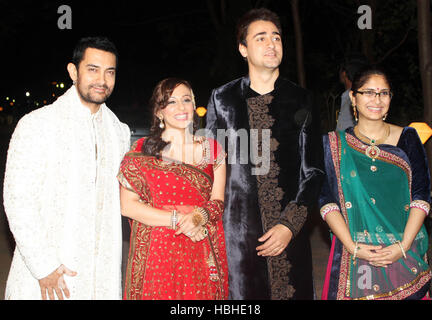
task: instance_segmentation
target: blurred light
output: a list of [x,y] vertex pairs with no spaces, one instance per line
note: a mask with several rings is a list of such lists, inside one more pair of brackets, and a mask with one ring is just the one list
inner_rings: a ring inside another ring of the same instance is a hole
[[0,112],[3,111],[3,107],[1,105],[0,108]]
[[12,102],[15,103],[15,99],[13,99]]
[[59,88],[59,84],[56,84],[56,87]]
[[26,97],[28,97],[30,96],[30,92],[26,92],[25,96],[26,94]]
[[12,102],[11,101],[10,106],[13,106],[15,104]]
[[423,144],[432,136],[432,130],[426,123],[422,122],[414,122],[409,125],[409,126],[415,128]]
[[197,113],[199,117],[203,117],[206,113],[207,111],[205,107],[199,107],[196,109],[196,113]]
[[56,85],[58,83],[56,82],[52,82],[52,85]]
[[52,97],[55,97],[55,94],[53,92]]
[[47,100],[43,100],[43,104],[47,104]]
[[6,97],[6,99],[8,102],[10,98],[8,97]]
[[65,87],[64,83],[60,83],[60,88],[64,89],[63,88]]

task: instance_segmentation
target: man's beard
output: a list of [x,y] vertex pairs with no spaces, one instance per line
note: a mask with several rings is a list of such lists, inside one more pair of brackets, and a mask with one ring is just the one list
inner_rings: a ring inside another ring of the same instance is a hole
[[77,86],[77,90],[82,100],[88,103],[95,104],[103,104],[110,96],[112,92],[113,91],[109,91],[109,88],[105,85],[103,86],[97,86],[105,89],[105,96],[101,97],[94,97],[90,92],[92,87],[96,87],[94,86],[89,86],[87,91],[85,92],[81,91],[79,87],[80,86]]

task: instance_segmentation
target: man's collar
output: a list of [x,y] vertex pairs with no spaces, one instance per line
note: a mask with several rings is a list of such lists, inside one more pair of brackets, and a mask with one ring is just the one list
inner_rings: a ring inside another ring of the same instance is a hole
[[[242,94],[245,98],[247,96],[250,86],[251,82],[250,77],[249,75],[245,75],[242,79],[241,84],[241,88]],[[284,78],[279,72],[279,74],[274,84],[274,89],[273,91],[279,88],[282,84],[284,80]]]
[[74,108],[74,112],[81,116],[94,119],[101,119],[102,114],[102,110],[101,110],[105,104],[101,104],[97,112],[93,114],[92,114],[90,109],[82,103],[77,89],[75,85],[71,85],[73,86],[68,90],[67,94],[70,95],[71,99],[71,104]]

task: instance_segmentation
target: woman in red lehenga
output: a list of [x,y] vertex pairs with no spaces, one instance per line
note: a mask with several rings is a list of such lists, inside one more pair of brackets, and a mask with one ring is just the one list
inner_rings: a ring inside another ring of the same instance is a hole
[[123,159],[118,177],[121,184],[121,198],[122,214],[130,218],[131,227],[130,248],[125,282],[124,299],[190,300],[199,299],[205,300],[228,299],[228,274],[222,218],[224,207],[225,171],[225,154],[217,141],[207,138],[194,136],[190,130],[192,126],[196,129],[195,105],[192,89],[188,82],[180,79],[169,78],[161,81],[155,88],[151,101],[153,112],[153,121],[150,136],[137,141]]

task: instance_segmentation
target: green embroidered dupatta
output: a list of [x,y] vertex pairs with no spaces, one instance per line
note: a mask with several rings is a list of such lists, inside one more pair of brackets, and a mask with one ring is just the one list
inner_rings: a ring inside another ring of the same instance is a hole
[[[409,164],[403,159],[392,153],[381,150],[379,157],[374,161],[365,154],[366,146],[350,134],[339,133],[339,179],[339,189],[342,213],[348,224],[353,241],[366,244],[388,246],[402,240],[410,209],[411,197],[411,170]],[[428,238],[424,225],[417,235],[410,250],[406,251],[407,259],[402,258],[385,268],[372,266],[367,261],[359,259],[354,263],[351,255],[344,249],[341,261],[341,272],[339,283],[338,298],[345,299],[403,299],[413,294],[431,279],[431,273],[426,260],[426,253],[428,246]]]

